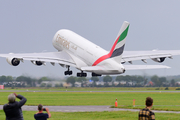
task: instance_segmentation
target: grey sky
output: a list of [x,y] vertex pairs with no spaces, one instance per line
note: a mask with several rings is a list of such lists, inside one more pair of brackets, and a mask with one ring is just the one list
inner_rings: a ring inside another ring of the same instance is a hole
[[[180,1],[175,0],[171,1],[167,0],[151,1],[147,1],[141,0],[137,1],[123,0],[93,0],[89,1],[83,0],[40,0],[36,1],[28,0],[7,1],[0,1],[0,53],[17,53],[40,52],[47,51],[51,52],[57,50],[52,45],[52,39],[55,33],[60,29],[69,29],[84,37],[105,49],[109,51],[124,20],[130,22],[130,26],[126,43],[125,50],[151,50],[155,49],[166,50],[180,49],[180,36],[179,31],[180,25],[179,23],[180,19],[179,8]],[[48,63],[44,66],[39,67],[34,65],[29,61],[25,61],[16,67],[9,65],[4,58],[0,58],[0,75],[8,75],[17,76],[21,75],[38,76],[45,76],[64,77],[64,72],[66,69],[59,66],[58,64],[54,67]],[[180,66],[179,64],[180,56],[175,56],[172,60],[168,59],[163,63],[173,68],[166,70],[162,69],[156,70],[130,71],[126,71],[126,74],[142,74],[175,75],[179,75]],[[158,64],[149,60],[148,60],[148,64]],[[141,62],[133,62],[136,64],[145,64]],[[73,67],[74,72],[73,75],[76,75],[76,71]]]

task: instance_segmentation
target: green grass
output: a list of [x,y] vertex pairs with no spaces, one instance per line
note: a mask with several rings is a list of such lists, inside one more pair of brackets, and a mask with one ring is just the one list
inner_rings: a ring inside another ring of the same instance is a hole
[[[136,93],[130,92],[19,92],[16,94],[21,94],[27,98],[27,102],[26,105],[37,105],[40,103],[44,105],[64,105],[105,105],[114,106],[116,97],[118,100],[118,107],[123,108],[130,108],[134,109],[138,108],[140,109],[145,107],[145,98],[149,96],[153,98],[154,100],[154,105],[153,109],[160,110],[169,110],[180,111],[180,97],[180,93],[173,93],[151,92],[134,92]],[[51,112],[52,116],[51,120],[137,120],[138,118],[138,112],[120,111],[115,111],[109,112],[106,111],[102,112]],[[156,119],[157,120],[180,120],[179,114],[167,113],[155,113]],[[35,111],[23,111],[24,119],[27,120],[34,120],[33,115],[37,112]],[[6,103],[7,103],[7,96],[12,92],[0,92],[0,100],[1,98],[0,104],[2,105]],[[5,116],[4,112],[0,109],[0,120],[5,120]],[[133,102],[133,99],[137,100],[136,101],[136,106],[134,107],[132,106]],[[99,90],[111,91],[113,89],[109,89],[103,88]],[[91,89],[84,89],[84,87],[82,91],[88,91]],[[73,89],[72,87],[72,91],[78,90],[80,89]],[[94,91],[99,91],[96,89],[94,89]],[[36,90],[40,90],[42,89],[38,89]],[[48,89],[44,89],[42,90],[46,90]],[[93,91],[92,88],[91,91]],[[52,89],[55,90],[57,89]]]
[[[19,92],[16,94],[21,94],[27,98],[27,102],[26,105],[37,105],[41,103],[41,104],[45,105],[58,106],[58,105],[63,106],[70,105],[68,106],[77,105],[105,105],[114,106],[115,104],[115,100],[117,97],[118,101],[118,106],[121,108],[138,108],[140,109],[145,107],[145,98],[149,96],[153,98],[154,100],[154,104],[153,109],[158,110],[180,111],[180,93],[168,93],[144,92],[134,92],[136,93],[130,92],[81,92]],[[7,103],[7,96],[11,93],[9,92],[0,92],[0,100],[1,98],[0,104],[2,105],[6,103]],[[136,106],[134,107],[132,106],[133,102],[133,98],[134,99],[136,100],[135,104]]]
[[[109,112],[106,111],[102,112],[51,112],[52,117],[48,120],[137,120],[138,118],[138,112],[120,111],[115,111]],[[156,120],[180,120],[179,114],[167,113],[155,113]],[[25,120],[34,120],[34,114],[37,112],[33,111],[23,111],[23,115]],[[5,120],[5,115],[3,111],[1,109],[0,111],[0,120]]]

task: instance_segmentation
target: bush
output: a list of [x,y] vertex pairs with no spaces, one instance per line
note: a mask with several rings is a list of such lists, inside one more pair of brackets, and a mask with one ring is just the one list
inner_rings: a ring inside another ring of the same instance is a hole
[[169,90],[168,86],[167,88],[166,86],[165,90]]
[[47,84],[47,87],[52,87],[52,84]]
[[60,87],[60,84],[55,84],[55,87]]
[[176,88],[176,90],[180,90],[180,88]]
[[156,88],[155,90],[160,90],[160,88]]
[[39,86],[41,87],[45,87],[46,85],[46,83],[43,83]]

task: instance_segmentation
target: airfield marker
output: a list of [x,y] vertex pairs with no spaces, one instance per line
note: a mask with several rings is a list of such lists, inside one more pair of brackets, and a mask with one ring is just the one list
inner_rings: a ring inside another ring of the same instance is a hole
[[133,107],[135,107],[135,99],[133,99]]
[[115,107],[118,107],[117,99],[116,97]]

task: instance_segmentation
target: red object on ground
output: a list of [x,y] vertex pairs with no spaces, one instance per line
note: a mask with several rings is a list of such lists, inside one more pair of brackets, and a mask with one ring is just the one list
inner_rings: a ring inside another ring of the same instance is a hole
[[0,89],[4,89],[4,85],[0,85]]
[[119,106],[118,105],[117,100],[116,98],[115,107]]
[[135,108],[135,99],[133,99],[133,105]]

